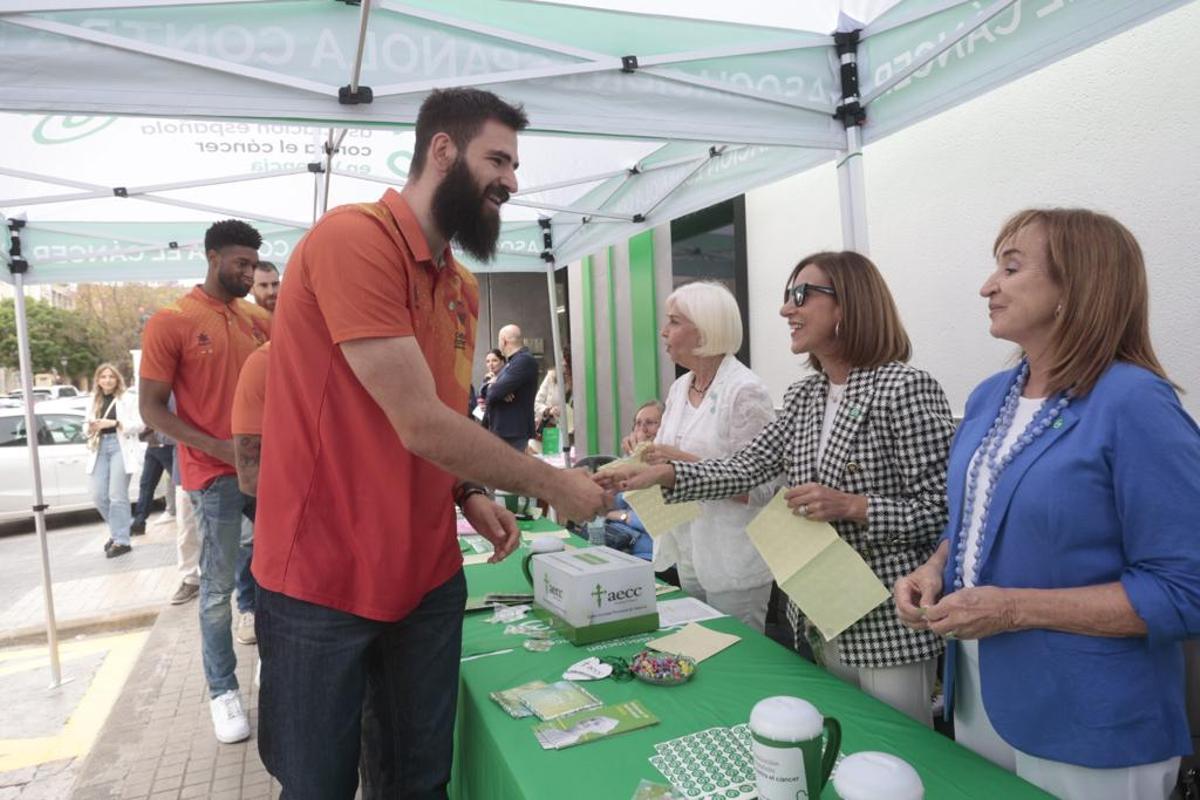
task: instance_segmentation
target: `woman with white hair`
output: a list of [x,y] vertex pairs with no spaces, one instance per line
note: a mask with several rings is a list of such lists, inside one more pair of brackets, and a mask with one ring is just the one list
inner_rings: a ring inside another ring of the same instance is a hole
[[[743,334],[740,312],[733,295],[721,284],[700,282],[680,286],[666,301],[667,320],[661,332],[669,358],[689,371],[674,382],[667,396],[665,411],[653,445],[646,451],[645,460],[652,464],[727,458],[751,441],[776,417],[765,383],[733,356],[741,346]],[[703,502],[704,510],[698,519],[657,538],[654,568],[660,571],[676,564],[683,590],[762,632],[772,585],[771,572],[746,535],[745,526],[772,497],[772,486],[762,486],[741,497]]]

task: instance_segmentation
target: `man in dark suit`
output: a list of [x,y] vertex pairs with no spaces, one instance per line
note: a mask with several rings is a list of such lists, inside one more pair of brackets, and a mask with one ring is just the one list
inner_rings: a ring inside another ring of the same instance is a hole
[[530,439],[535,434],[534,405],[538,384],[538,363],[524,345],[522,332],[518,326],[510,324],[500,329],[498,336],[498,346],[508,361],[487,389],[487,413],[490,430],[519,452],[524,452]]

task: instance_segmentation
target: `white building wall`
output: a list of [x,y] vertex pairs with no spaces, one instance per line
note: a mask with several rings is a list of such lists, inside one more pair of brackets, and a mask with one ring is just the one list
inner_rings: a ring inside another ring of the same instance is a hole
[[[1187,6],[870,146],[864,153],[871,256],[885,274],[914,343],[914,362],[941,380],[957,415],[978,381],[1005,366],[1014,346],[988,337],[985,303],[976,293],[992,266],[991,244],[1003,219],[1027,206],[1084,206],[1109,213],[1129,227],[1140,241],[1147,260],[1151,292],[1152,335],[1159,356],[1171,377],[1186,390],[1182,399],[1192,416],[1200,417],[1200,149],[1200,49],[1193,46],[1200,27],[1200,2]],[[799,358],[789,353],[785,325],[777,315],[783,283],[798,258],[819,249],[841,249],[836,175],[831,164],[747,194],[753,368],[767,382],[778,402],[787,386],[802,374]]]

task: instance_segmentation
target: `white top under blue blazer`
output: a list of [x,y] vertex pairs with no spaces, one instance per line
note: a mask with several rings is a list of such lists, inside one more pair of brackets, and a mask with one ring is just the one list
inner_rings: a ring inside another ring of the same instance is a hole
[[[1143,637],[1098,637],[1041,629],[1002,633],[979,641],[982,694],[988,717],[999,735],[1016,749],[1042,758],[1094,768],[1117,768],[1159,761],[1192,752],[1185,706],[1182,640],[1200,635],[1200,430],[1182,407],[1171,385],[1143,368],[1116,362],[1103,373],[1093,390],[1065,407],[1060,417],[1011,461],[997,482],[987,518],[977,584],[1013,588],[1072,588],[1120,581],[1149,633]],[[975,452],[999,412],[1016,369],[990,377],[972,393],[951,450],[947,478],[950,554],[943,577],[947,593],[952,590],[968,468]],[[945,678],[947,714],[951,714],[958,647],[948,647]]]

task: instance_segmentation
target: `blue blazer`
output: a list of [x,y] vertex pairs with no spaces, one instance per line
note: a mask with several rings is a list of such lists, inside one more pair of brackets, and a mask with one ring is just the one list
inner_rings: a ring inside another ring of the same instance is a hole
[[491,431],[504,439],[531,439],[535,434],[534,404],[538,388],[538,364],[527,348],[522,348],[512,355],[493,381],[488,385],[486,394],[488,426]]
[[[1155,762],[1192,752],[1184,695],[1184,665],[1181,640],[1200,635],[1200,430],[1183,409],[1171,385],[1146,370],[1126,363],[1115,363],[1107,369],[1091,392],[1067,406],[1060,418],[1011,462],[998,481],[988,516],[977,584],[1003,587],[1072,588],[1120,581],[1135,611],[1147,623],[1146,637],[1109,638],[1038,629],[999,634],[979,641],[982,696],[990,720],[1001,737],[1019,751],[1043,758],[1093,768],[1117,768]],[[1016,373],[1013,369],[990,378],[974,390],[952,446],[948,469],[950,558],[943,578],[948,592],[952,587],[968,463],[997,415]],[[958,647],[947,647],[944,683],[947,713],[951,713]]]

